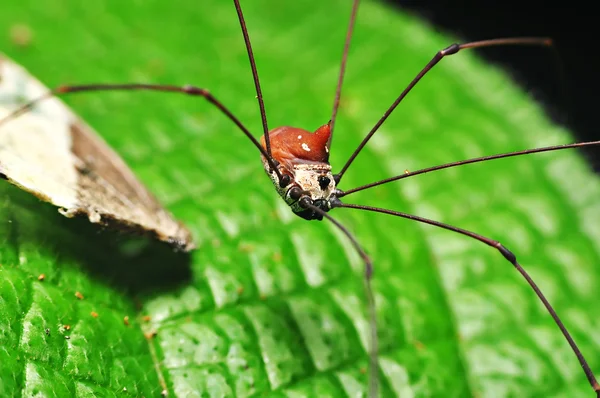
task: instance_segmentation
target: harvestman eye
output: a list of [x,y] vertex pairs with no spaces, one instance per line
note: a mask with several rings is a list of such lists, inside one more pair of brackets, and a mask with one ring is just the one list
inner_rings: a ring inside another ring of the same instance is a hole
[[[363,261],[367,307],[370,325],[369,370],[369,397],[378,397],[379,382],[377,325],[375,314],[375,301],[370,282],[374,271],[373,264],[358,241],[350,231],[327,213],[333,208],[353,209],[391,215],[430,225],[469,237],[496,249],[523,277],[545,307],[576,356],[594,392],[600,398],[600,387],[586,360],[568,330],[542,292],[518,261],[516,255],[499,242],[471,231],[425,218],[393,210],[354,204],[343,203],[340,199],[354,193],[399,180],[434,171],[480,162],[542,152],[546,152],[586,146],[599,145],[600,141],[586,142],[531,149],[476,158],[444,164],[402,174],[344,191],[337,187],[353,162],[368,142],[399,104],[424,76],[445,57],[455,54],[465,49],[499,46],[553,46],[549,38],[506,38],[480,41],[451,45],[434,54],[432,58],[398,96],[363,139],[338,173],[333,174],[329,162],[330,151],[353,30],[360,0],[354,0],[344,45],[332,111],[329,121],[312,133],[301,128],[284,126],[269,130],[257,69],[248,33],[239,0],[234,0],[252,72],[262,123],[262,134],[260,142],[254,136],[225,105],[215,98],[207,89],[195,87],[138,83],[110,84],[94,84],[74,86],[61,86],[19,108],[0,122],[4,123],[28,111],[38,102],[55,95],[81,92],[120,90],[142,90],[170,92],[202,97],[217,108],[238,127],[260,153],[265,172],[271,178],[278,193],[288,203],[295,214],[308,220],[319,220],[326,218],[347,237]],[[288,192],[285,188],[292,183],[296,184]]]
[[326,189],[329,185],[331,181],[328,176],[320,176],[318,179],[319,185],[322,190]]

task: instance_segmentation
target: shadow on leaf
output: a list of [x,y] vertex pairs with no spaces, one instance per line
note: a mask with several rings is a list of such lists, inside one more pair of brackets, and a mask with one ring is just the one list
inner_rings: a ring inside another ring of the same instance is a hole
[[[41,202],[33,196],[7,183],[3,183],[0,189],[3,199],[0,205],[0,218],[4,225],[4,242],[2,249],[2,262],[4,266],[16,265],[30,268],[32,272],[45,272],[45,267],[50,272],[58,275],[64,267],[76,267],[93,278],[131,294],[135,294],[146,291],[155,291],[169,290],[189,281],[191,274],[189,253],[178,252],[166,244],[151,238],[133,236],[98,226],[81,217],[69,219],[59,214],[55,206]],[[35,254],[30,258],[30,251],[22,248],[35,248]]]

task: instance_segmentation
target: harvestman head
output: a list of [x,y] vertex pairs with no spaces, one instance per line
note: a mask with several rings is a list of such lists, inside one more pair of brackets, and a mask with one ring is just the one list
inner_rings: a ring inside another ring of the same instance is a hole
[[494,248],[516,268],[536,294],[564,336],[578,360],[592,388],[600,398],[600,387],[586,360],[565,326],[539,288],[519,263],[513,253],[499,242],[473,232],[429,219],[392,210],[353,204],[342,203],[341,198],[356,192],[417,175],[472,163],[536,153],[560,150],[570,148],[599,145],[600,141],[586,142],[530,149],[464,160],[436,166],[402,174],[344,191],[338,188],[343,176],[368,142],[399,104],[423,77],[446,56],[453,55],[464,49],[511,45],[552,46],[552,41],[547,38],[506,38],[480,41],[451,45],[437,52],[401,93],[367,134],[338,173],[332,173],[329,157],[349,49],[360,0],[354,0],[342,55],[340,71],[330,120],[313,133],[301,128],[285,126],[269,130],[257,69],[248,33],[239,0],[234,0],[252,71],[262,121],[263,131],[260,143],[230,110],[205,89],[192,86],[179,86],[138,83],[61,86],[26,104],[2,120],[1,124],[26,112],[38,102],[55,95],[95,91],[126,90],[142,90],[171,92],[203,97],[215,106],[237,126],[260,152],[265,170],[273,182],[278,193],[298,216],[308,220],[318,220],[327,219],[346,235],[363,260],[365,266],[364,277],[371,337],[369,351],[369,397],[377,396],[379,387],[377,354],[378,346],[374,298],[370,283],[373,273],[373,264],[354,236],[342,225],[327,213],[334,208],[347,208],[386,214],[412,220],[448,230],[471,238]]

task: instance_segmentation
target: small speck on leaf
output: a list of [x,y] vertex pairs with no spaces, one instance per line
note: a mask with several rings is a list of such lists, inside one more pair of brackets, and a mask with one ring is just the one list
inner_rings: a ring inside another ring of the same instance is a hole
[[9,30],[10,40],[11,38],[12,43],[19,47],[27,47],[31,44],[33,37],[33,33],[30,27],[24,24],[19,23],[11,26]]
[[243,253],[250,253],[254,250],[254,246],[248,243],[241,243],[238,247],[239,251]]
[[414,342],[414,346],[418,349],[417,350],[421,351],[426,349],[426,346],[421,342],[417,340],[415,340]]
[[76,293],[75,291],[75,297],[80,300],[83,300],[84,298],[83,294],[81,292],[77,291]]

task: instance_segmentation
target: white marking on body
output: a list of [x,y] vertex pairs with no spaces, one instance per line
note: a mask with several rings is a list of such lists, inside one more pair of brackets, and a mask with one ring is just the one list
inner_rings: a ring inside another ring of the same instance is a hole
[[302,135],[298,135],[297,139],[298,138],[300,141],[302,139]]
[[301,145],[304,150],[308,152],[312,151],[311,150],[307,144],[306,143],[302,143],[302,145]]
[[328,146],[325,146],[325,149],[326,153],[329,153],[329,149]]

